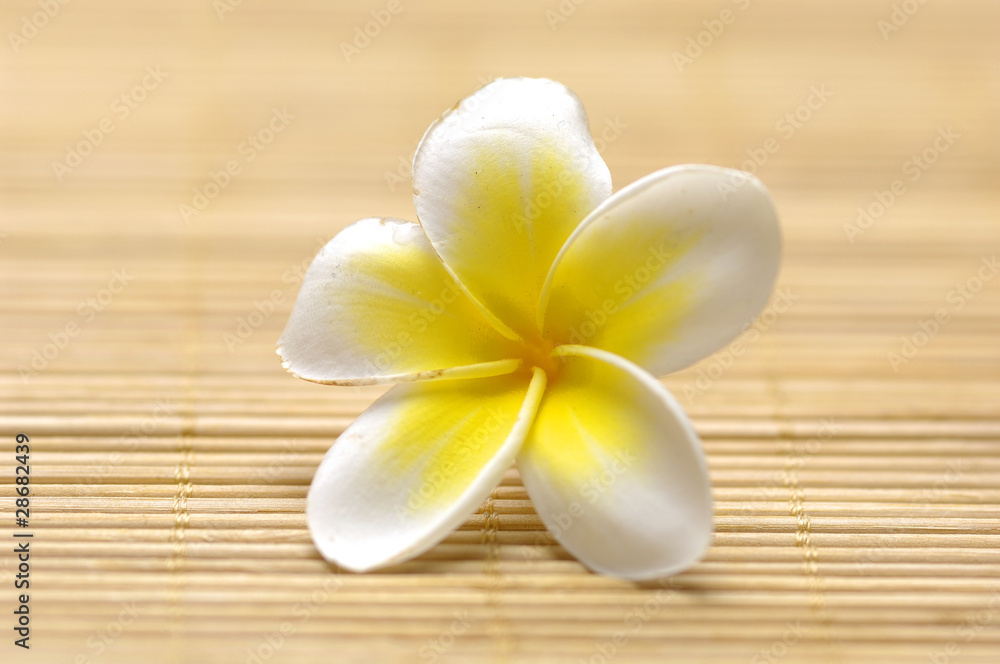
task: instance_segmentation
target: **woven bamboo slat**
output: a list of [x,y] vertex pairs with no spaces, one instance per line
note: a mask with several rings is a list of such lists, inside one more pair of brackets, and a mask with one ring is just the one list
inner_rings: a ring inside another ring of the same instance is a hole
[[[2,661],[55,663],[508,662],[861,663],[1000,662],[1000,282],[990,267],[1000,251],[1000,4],[983,0],[940,2],[608,2],[290,2],[56,3],[10,0],[0,11],[9,47],[0,66],[0,485]],[[303,512],[306,489],[319,460],[336,438],[385,388],[331,388],[287,376],[273,351],[308,263],[321,244],[353,220],[376,214],[413,219],[408,164],[421,134],[440,111],[500,74],[545,76],[564,81],[582,97],[600,142],[617,188],[657,168],[688,161],[753,167],[774,193],[786,240],[778,293],[790,303],[766,314],[735,357],[719,354],[665,379],[705,440],[715,499],[715,537],[706,558],[683,575],[635,584],[589,573],[545,531],[515,468],[459,529],[418,559],[366,576],[343,573],[322,560],[310,541]],[[31,436],[31,527],[15,526],[14,436]],[[241,170],[187,222],[181,210],[231,159]],[[17,591],[16,532],[31,532],[30,591]],[[14,646],[18,592],[30,592],[31,651]],[[249,158],[245,142],[267,126],[277,112],[291,119]],[[71,151],[88,152],[60,172]]]

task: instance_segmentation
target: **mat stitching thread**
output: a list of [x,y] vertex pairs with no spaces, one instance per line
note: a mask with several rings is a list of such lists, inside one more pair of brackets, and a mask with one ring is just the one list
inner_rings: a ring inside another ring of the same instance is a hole
[[809,606],[816,616],[817,623],[820,628],[822,640],[829,648],[828,661],[841,662],[839,650],[832,638],[832,622],[825,600],[825,581],[819,569],[819,553],[812,536],[810,517],[805,507],[805,493],[800,481],[793,437],[790,432],[782,409],[783,400],[775,380],[769,381],[775,407],[776,421],[779,427],[778,438],[788,445],[782,475],[783,484],[789,490],[789,512],[796,520],[795,540],[797,548],[801,549],[803,558],[802,569],[807,580]]
[[496,510],[495,497],[497,489],[488,497],[483,510],[484,519],[479,541],[486,546],[486,555],[483,572],[486,580],[487,602],[492,614],[487,626],[490,637],[495,644],[494,653],[495,661],[502,663],[507,661],[511,645],[506,616],[503,607],[500,593],[502,585],[499,569],[499,550],[497,535],[500,528],[499,515]]
[[[184,574],[184,565],[186,558],[186,532],[190,519],[188,508],[188,501],[192,494],[193,488],[190,478],[193,456],[189,423],[186,417],[178,443],[179,461],[174,473],[174,478],[177,483],[177,491],[172,502],[172,509],[174,520],[170,534],[171,551],[168,563],[169,576],[167,598],[170,634],[176,645],[184,633],[182,620],[185,616],[181,600],[186,581]],[[175,655],[180,650],[175,646],[172,650]]]

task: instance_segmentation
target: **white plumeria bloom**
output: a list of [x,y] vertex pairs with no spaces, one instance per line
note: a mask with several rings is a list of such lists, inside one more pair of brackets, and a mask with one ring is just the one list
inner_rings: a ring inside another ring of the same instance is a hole
[[382,396],[340,436],[321,462],[307,496],[307,519],[314,542],[325,558],[349,570],[364,571],[407,560],[433,547],[477,509],[515,461],[539,516],[562,545],[592,570],[629,579],[649,579],[678,572],[697,562],[709,545],[712,532],[711,489],[700,439],[674,397],[654,377],[688,366],[733,340],[763,308],[773,288],[780,258],[780,231],[771,197],[756,177],[704,164],[679,166],[652,173],[613,195],[609,171],[595,148],[581,101],[565,86],[550,80],[510,78],[494,81],[458,104],[430,127],[417,150],[413,166],[414,201],[420,224],[385,218],[364,219],[345,229],[325,246],[310,266],[278,349],[285,369],[304,380],[337,385],[401,383]]

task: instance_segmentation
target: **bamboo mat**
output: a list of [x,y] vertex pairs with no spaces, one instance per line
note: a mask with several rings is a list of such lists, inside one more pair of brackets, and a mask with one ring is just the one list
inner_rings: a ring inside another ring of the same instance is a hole
[[[679,2],[355,2],[206,0],[160,3],[5,1],[0,14],[6,38],[0,75],[0,262],[3,582],[0,586],[4,662],[887,662],[1000,662],[1000,283],[988,265],[1000,251],[1000,41],[1000,5],[985,0],[807,3],[787,1]],[[273,351],[304,270],[321,243],[355,219],[379,214],[413,219],[407,170],[416,142],[436,115],[493,76],[542,75],[563,81],[581,95],[618,188],[659,167],[688,161],[752,166],[774,192],[787,240],[778,298],[736,356],[723,353],[664,380],[692,416],[708,453],[715,498],[715,542],[702,563],[671,579],[637,585],[588,573],[546,534],[513,467],[484,506],[440,545],[412,562],[367,575],[341,574],[318,557],[305,528],[303,498],[320,456],[381,390],[316,386],[285,375]],[[14,646],[18,533],[30,531],[30,652]],[[14,525],[14,436],[30,435],[31,526]],[[196,215],[182,211],[231,160],[240,170]],[[387,22],[355,53],[343,48],[380,17]]]

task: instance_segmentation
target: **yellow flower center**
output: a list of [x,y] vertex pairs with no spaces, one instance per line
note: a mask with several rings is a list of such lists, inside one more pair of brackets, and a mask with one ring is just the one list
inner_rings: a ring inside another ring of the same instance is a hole
[[551,384],[557,376],[561,367],[561,361],[557,358],[552,356],[552,351],[558,345],[550,340],[540,336],[533,339],[525,340],[520,346],[520,358],[523,362],[522,370],[530,373],[533,367],[541,368],[546,374],[548,383]]

